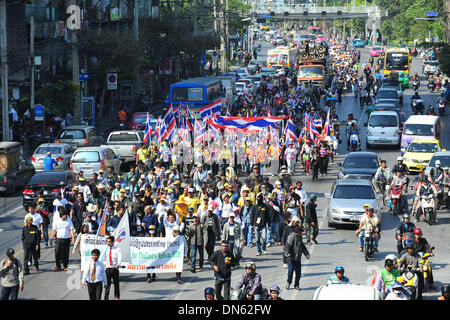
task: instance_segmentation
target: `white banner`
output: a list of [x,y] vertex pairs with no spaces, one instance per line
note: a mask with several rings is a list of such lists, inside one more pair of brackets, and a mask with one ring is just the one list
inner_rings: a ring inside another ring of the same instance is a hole
[[[179,236],[175,239],[143,237],[130,237],[128,251],[131,257],[131,261],[121,262],[119,270],[123,273],[167,273],[182,272],[183,268],[183,259],[185,252],[185,240],[184,236]],[[89,263],[91,259],[91,251],[96,248],[103,252],[107,249],[106,237],[98,237],[94,235],[83,235],[81,242],[81,269],[83,269],[85,263]],[[126,248],[121,249],[122,256],[127,252]]]

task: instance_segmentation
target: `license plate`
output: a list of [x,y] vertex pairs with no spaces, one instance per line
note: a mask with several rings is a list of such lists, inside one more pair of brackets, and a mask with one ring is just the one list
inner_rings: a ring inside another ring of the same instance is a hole
[[420,168],[425,168],[425,166],[420,164],[418,164],[417,167]]

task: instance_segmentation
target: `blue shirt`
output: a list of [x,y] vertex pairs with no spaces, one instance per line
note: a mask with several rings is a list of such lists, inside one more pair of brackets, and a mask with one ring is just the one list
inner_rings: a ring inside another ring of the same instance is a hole
[[343,276],[342,280],[339,280],[336,275],[332,275],[328,280],[327,284],[351,284],[350,280],[345,276]]
[[44,158],[44,170],[54,170],[53,166],[56,164],[57,166],[57,161],[53,158],[50,156],[48,156]]

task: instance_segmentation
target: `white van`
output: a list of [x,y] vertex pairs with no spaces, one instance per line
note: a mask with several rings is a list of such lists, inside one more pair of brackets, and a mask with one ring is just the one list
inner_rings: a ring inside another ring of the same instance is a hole
[[395,111],[373,111],[370,115],[367,124],[367,131],[366,144],[367,148],[376,145],[390,145],[399,146],[401,137],[401,122],[398,113]]

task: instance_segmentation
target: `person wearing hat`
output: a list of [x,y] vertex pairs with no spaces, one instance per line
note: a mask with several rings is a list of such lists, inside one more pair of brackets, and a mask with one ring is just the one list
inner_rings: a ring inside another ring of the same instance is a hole
[[244,245],[244,240],[241,227],[239,223],[235,221],[235,215],[232,211],[229,215],[228,222],[226,222],[223,228],[222,232],[221,241],[227,241],[229,245],[229,249],[233,254],[236,258],[238,263],[240,259],[240,250]]
[[120,186],[122,186],[120,182],[117,182],[114,184],[115,188],[111,193],[111,197],[112,201],[115,201],[120,200],[120,196],[121,192],[125,193],[125,189]]
[[191,172],[190,176],[193,180],[193,184],[194,188],[198,191],[200,191],[202,186],[205,181],[207,177],[207,172],[203,170],[203,168],[201,164],[198,164],[196,169],[195,169]]
[[[216,296],[218,300],[230,300],[231,279],[232,269],[236,264],[237,266],[237,261],[233,254],[229,249],[228,241],[221,241],[221,249],[213,252],[208,259],[210,263],[214,270],[215,288]],[[222,287],[224,292],[222,293]]]
[[54,170],[54,166],[58,166],[58,162],[51,156],[51,152],[47,152],[46,156],[44,159],[44,171],[50,171]]
[[214,251],[215,241],[220,239],[221,233],[220,223],[218,216],[214,214],[214,208],[212,205],[208,205],[208,213],[201,218],[201,222],[204,226],[204,234],[205,248],[208,255],[208,260]]
[[374,239],[374,248],[375,252],[378,252],[378,246],[380,227],[380,222],[378,218],[374,213],[374,207],[369,207],[367,212],[361,220],[359,226],[358,230],[356,231],[356,235],[360,235],[359,240],[360,247],[359,251],[362,252],[364,243],[364,236],[365,232],[369,232],[373,231]]
[[312,241],[317,244],[318,243],[316,239],[319,233],[319,231],[317,215],[316,209],[317,205],[316,200],[317,202],[317,197],[315,194],[311,194],[310,199],[307,205],[306,206],[305,211],[304,226],[306,230],[306,238],[308,245],[311,245],[311,229],[313,230],[312,235]]
[[295,171],[295,164],[298,151],[294,146],[294,143],[291,141],[289,141],[288,146],[284,152],[283,156],[287,163],[288,172],[290,175],[294,175]]
[[106,186],[107,184],[108,186],[108,179],[105,174],[104,170],[100,169],[98,172],[98,182],[101,183]]
[[159,158],[157,158],[155,162],[155,173],[161,180],[164,179],[165,169],[162,165],[162,160]]
[[302,254],[308,259],[310,258],[310,254],[308,250],[304,244],[302,240],[302,236],[303,228],[300,226],[296,226],[292,228],[292,232],[288,236],[286,243],[285,253],[288,264],[288,273],[286,287],[289,291],[293,278],[294,271],[295,273],[294,289],[300,290],[299,286],[301,277],[301,258]]
[[193,207],[194,209],[194,213],[196,213],[201,202],[200,203],[200,198],[197,196],[194,188],[188,188],[187,193],[188,193],[187,197],[184,198],[185,203],[189,206],[187,207]]
[[292,180],[291,176],[288,171],[289,170],[283,169],[282,169],[279,175],[278,179],[281,183],[284,188],[288,188],[291,184],[292,186]]
[[[412,270],[417,270],[420,272],[416,272],[419,282],[418,280],[417,300],[423,300],[422,294],[424,286],[423,267],[423,263],[421,257],[418,252],[415,251],[414,243],[408,243],[406,246],[406,252],[402,255],[400,257],[398,261],[398,270],[401,271],[407,269],[407,267],[412,266]],[[404,281],[403,278],[399,278]]]
[[34,263],[35,269],[38,273],[39,269],[38,253],[39,245],[41,239],[38,227],[33,224],[33,218],[30,214],[26,218],[26,223],[22,231],[22,241],[24,253],[24,263],[25,271],[24,275],[30,274],[29,269],[28,261],[30,261],[32,256]]
[[[197,251],[199,254],[199,265],[200,271],[203,271],[204,249],[205,244],[204,237],[204,225],[200,223],[200,219],[198,213],[192,215],[193,221],[188,227],[187,235],[188,240],[188,244],[190,248],[190,255],[189,257],[191,261],[191,272],[194,273],[196,272],[196,261]],[[187,210],[191,213],[193,212],[193,208],[191,207]]]
[[295,185],[291,185],[290,187],[289,185],[289,192],[284,199],[284,202],[282,203],[284,212],[288,211],[290,212],[292,217],[296,216],[301,217],[301,208],[300,210],[301,203],[300,196],[294,191],[296,191],[296,187]]
[[254,164],[252,173],[250,174],[248,178],[253,184],[257,185],[261,185],[263,182],[263,178],[261,174],[260,173],[260,169],[258,165],[255,165]]
[[15,251],[11,248],[6,249],[6,257],[0,263],[1,287],[1,295],[0,300],[17,300],[19,291],[23,291],[24,285],[23,276],[24,278],[24,270],[22,264],[18,259],[14,257]]
[[148,159],[150,152],[150,148],[147,148],[145,143],[142,143],[140,148],[137,150],[136,155],[136,166],[138,165],[138,161],[144,162],[148,161]]
[[442,182],[444,186],[444,203],[446,208],[449,209],[450,207],[450,199],[449,195],[450,187],[450,176],[449,169],[450,168],[446,167],[444,169],[444,177]]
[[[417,188],[416,195],[419,200],[421,200],[423,196],[425,196],[431,194],[434,196],[434,199],[438,199],[438,193],[437,189],[434,184],[430,183],[428,182],[430,182],[426,176],[423,180],[421,185]],[[415,220],[415,222],[418,222],[423,215],[423,211],[421,206],[419,206],[416,211]],[[436,222],[437,201],[435,201],[433,210],[434,214],[434,221],[430,221],[432,222]],[[406,197],[402,197],[403,200]],[[427,218],[430,219],[430,217]],[[406,203],[406,198],[405,201]]]
[[285,300],[280,297],[281,289],[279,285],[275,284],[274,284],[270,286],[269,290],[269,294],[266,300]]
[[344,269],[342,266],[339,266],[335,268],[335,274],[328,279],[327,283],[328,285],[345,284],[351,284],[349,278],[344,275],[345,270]]
[[99,227],[99,223],[95,220],[93,218],[94,215],[96,215],[96,211],[97,207],[96,206],[92,204],[88,204],[87,208],[86,206],[86,211],[84,214],[85,218],[83,222],[83,224],[87,224],[89,229],[88,233],[91,234],[96,234]]
[[83,194],[84,199],[84,203],[85,201],[87,203],[92,194],[90,187],[87,185],[87,181],[86,178],[82,177],[80,177],[79,180],[80,183],[79,188],[79,192]]

